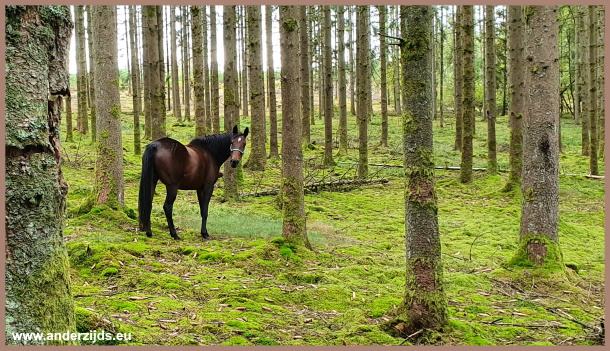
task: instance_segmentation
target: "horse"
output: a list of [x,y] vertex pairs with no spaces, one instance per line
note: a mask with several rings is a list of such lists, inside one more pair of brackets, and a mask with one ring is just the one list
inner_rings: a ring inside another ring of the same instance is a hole
[[152,237],[151,224],[150,218],[152,209],[152,202],[156,186],[159,179],[166,187],[166,196],[163,208],[172,238],[179,240],[172,218],[173,206],[178,190],[196,190],[202,219],[201,234],[204,241],[210,238],[206,228],[209,202],[211,198],[216,181],[224,175],[220,172],[221,165],[230,158],[230,164],[232,168],[236,168],[244,153],[246,145],[246,138],[250,130],[246,127],[243,133],[239,132],[236,125],[232,132],[195,138],[186,146],[172,138],[164,137],[156,140],[147,145],[142,158],[142,172],[140,180],[138,209],[139,213],[139,227],[148,237]]

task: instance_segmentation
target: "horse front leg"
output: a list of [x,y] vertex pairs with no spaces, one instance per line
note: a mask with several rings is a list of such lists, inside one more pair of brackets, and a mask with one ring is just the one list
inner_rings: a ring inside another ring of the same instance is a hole
[[165,213],[169,228],[171,237],[176,240],[180,240],[180,238],[177,234],[174,226],[173,219],[173,205],[177,196],[178,186],[171,186],[167,185],[166,188],[167,193],[165,201],[163,208]]
[[201,231],[201,235],[204,241],[210,239],[207,229],[207,223],[209,203],[211,198],[214,187],[214,183],[205,185],[202,189],[197,190],[198,199],[200,207],[200,211],[202,219]]

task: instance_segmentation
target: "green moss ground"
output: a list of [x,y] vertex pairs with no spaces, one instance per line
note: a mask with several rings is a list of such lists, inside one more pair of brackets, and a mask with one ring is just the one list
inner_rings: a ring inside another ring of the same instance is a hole
[[[135,216],[141,157],[133,155],[132,115],[122,114],[127,214],[108,208],[94,208],[87,214],[78,213],[93,189],[94,148],[88,136],[75,135],[73,143],[64,143],[64,177],[70,185],[66,228],[72,279],[80,329],[97,328],[133,334],[132,344],[197,345],[393,345],[417,343],[447,345],[471,345],[596,344],[595,328],[604,312],[604,182],[569,176],[560,177],[560,246],[568,274],[544,279],[528,271],[517,271],[506,264],[516,251],[520,216],[520,193],[501,193],[508,173],[491,176],[475,171],[473,184],[463,185],[458,182],[459,172],[436,171],[445,285],[449,309],[449,324],[442,333],[423,333],[418,340],[391,337],[383,326],[403,300],[405,277],[404,202],[402,170],[369,168],[391,182],[340,191],[322,191],[305,195],[308,233],[315,251],[287,245],[280,241],[282,220],[275,196],[247,197],[234,204],[222,203],[222,180],[212,199],[208,227],[213,240],[202,242],[199,233],[200,219],[196,196],[193,191],[180,191],[174,207],[174,221],[183,240],[176,242],[169,235],[163,211],[164,186],[158,185],[152,213],[153,239],[138,232]],[[380,116],[374,116],[369,127],[370,162],[402,164],[399,117],[390,115],[388,148],[379,148]],[[569,118],[564,118],[562,127],[564,150],[560,158],[561,173],[587,174],[589,157],[580,156],[580,132]],[[313,149],[306,149],[307,174],[327,172],[355,174],[354,166],[339,163],[332,171],[319,169],[323,153],[323,122],[318,120],[312,131]],[[264,173],[245,169],[240,191],[248,192],[278,187],[281,164],[270,160]],[[435,122],[434,160],[437,165],[459,166],[460,155],[452,149],[454,131]],[[505,171],[508,166],[508,140],[507,117],[498,118],[498,168]],[[479,119],[474,145],[474,167],[486,167],[485,125]],[[186,143],[193,137],[193,123],[173,124],[175,118],[168,116],[168,135]],[[357,163],[357,130],[354,116],[349,116],[349,154],[336,161]],[[130,111],[130,98],[123,95],[124,111]],[[242,128],[249,125],[249,119],[242,116]]]

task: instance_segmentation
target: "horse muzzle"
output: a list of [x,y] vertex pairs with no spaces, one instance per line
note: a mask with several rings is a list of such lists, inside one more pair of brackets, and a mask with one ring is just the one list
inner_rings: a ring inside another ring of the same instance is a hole
[[237,160],[231,159],[230,162],[230,164],[232,168],[236,168],[239,162],[239,160]]

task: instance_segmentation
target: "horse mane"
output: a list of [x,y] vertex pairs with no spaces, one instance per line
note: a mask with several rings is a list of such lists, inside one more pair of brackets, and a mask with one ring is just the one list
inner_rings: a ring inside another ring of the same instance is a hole
[[210,135],[197,138],[193,139],[188,145],[197,147],[206,151],[213,157],[219,167],[230,157],[230,148],[231,142],[234,136],[242,135],[242,133],[238,133],[234,135],[231,131],[227,133]]

